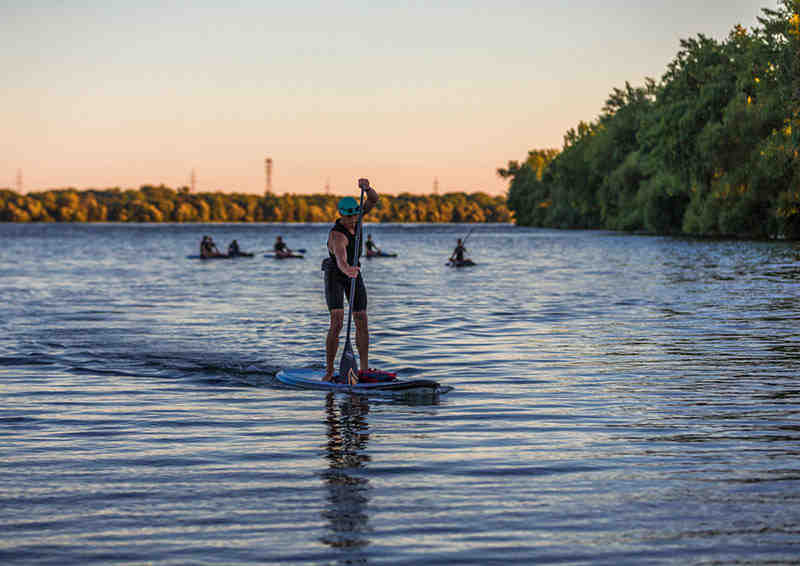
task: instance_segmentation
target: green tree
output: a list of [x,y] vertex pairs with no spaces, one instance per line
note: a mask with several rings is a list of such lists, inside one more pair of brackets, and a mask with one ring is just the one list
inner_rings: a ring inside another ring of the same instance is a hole
[[499,174],[510,179],[508,204],[519,224],[572,228],[646,229],[653,232],[758,237],[798,237],[800,202],[798,154],[800,138],[800,0],[781,0],[776,10],[765,9],[758,28],[748,31],[737,25],[723,42],[702,35],[682,41],[680,50],[658,83],[648,79],[643,87],[612,90],[598,119],[592,123],[582,122],[565,133],[563,150],[551,159],[544,157],[535,163],[510,162]]

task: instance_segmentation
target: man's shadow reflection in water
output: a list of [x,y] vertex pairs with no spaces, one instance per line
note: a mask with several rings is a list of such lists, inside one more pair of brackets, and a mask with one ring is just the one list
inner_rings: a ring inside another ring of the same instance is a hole
[[[369,481],[362,472],[370,458],[366,452],[369,430],[366,416],[370,410],[367,398],[352,395],[341,398],[337,408],[336,395],[329,393],[326,400],[326,421],[328,439],[325,454],[330,466],[322,473],[328,492],[328,503],[322,515],[329,521],[328,533],[321,541],[334,548],[345,550],[358,550],[369,544],[367,537],[369,531],[367,510],[370,488]],[[346,564],[366,563],[366,557],[347,555]]]

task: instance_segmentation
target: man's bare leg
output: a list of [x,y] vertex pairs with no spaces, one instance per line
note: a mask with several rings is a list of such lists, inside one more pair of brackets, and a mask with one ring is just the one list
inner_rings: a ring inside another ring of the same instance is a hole
[[361,371],[367,371],[369,368],[368,360],[369,342],[369,338],[367,312],[365,311],[353,312],[356,329],[356,345],[359,353],[360,367]]
[[326,372],[323,381],[330,381],[334,373],[334,364],[339,342],[339,337],[343,324],[343,309],[332,309],[330,312],[330,325],[326,340]]

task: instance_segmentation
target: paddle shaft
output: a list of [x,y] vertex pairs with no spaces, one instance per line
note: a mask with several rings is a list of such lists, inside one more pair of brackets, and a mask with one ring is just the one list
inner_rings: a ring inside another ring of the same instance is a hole
[[469,231],[468,233],[462,241],[462,245],[464,245],[466,242],[468,238],[474,230],[475,228],[475,226],[473,226]]
[[[357,266],[360,258],[360,250],[362,229],[363,207],[364,192],[362,189],[361,193],[359,211],[359,216],[356,229],[356,242],[352,267]],[[346,348],[350,343],[350,338],[352,314],[352,307],[354,298],[356,283],[356,278],[351,278],[350,283],[348,314],[346,340]]]

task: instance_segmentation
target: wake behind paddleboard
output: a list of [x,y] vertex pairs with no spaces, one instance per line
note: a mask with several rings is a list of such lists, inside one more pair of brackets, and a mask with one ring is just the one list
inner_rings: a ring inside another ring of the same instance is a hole
[[364,383],[353,385],[323,381],[324,371],[305,368],[284,368],[277,373],[276,378],[283,384],[299,388],[368,395],[434,395],[443,394],[451,391],[452,387],[441,385],[433,380],[415,380],[405,381],[399,380],[386,382]]

